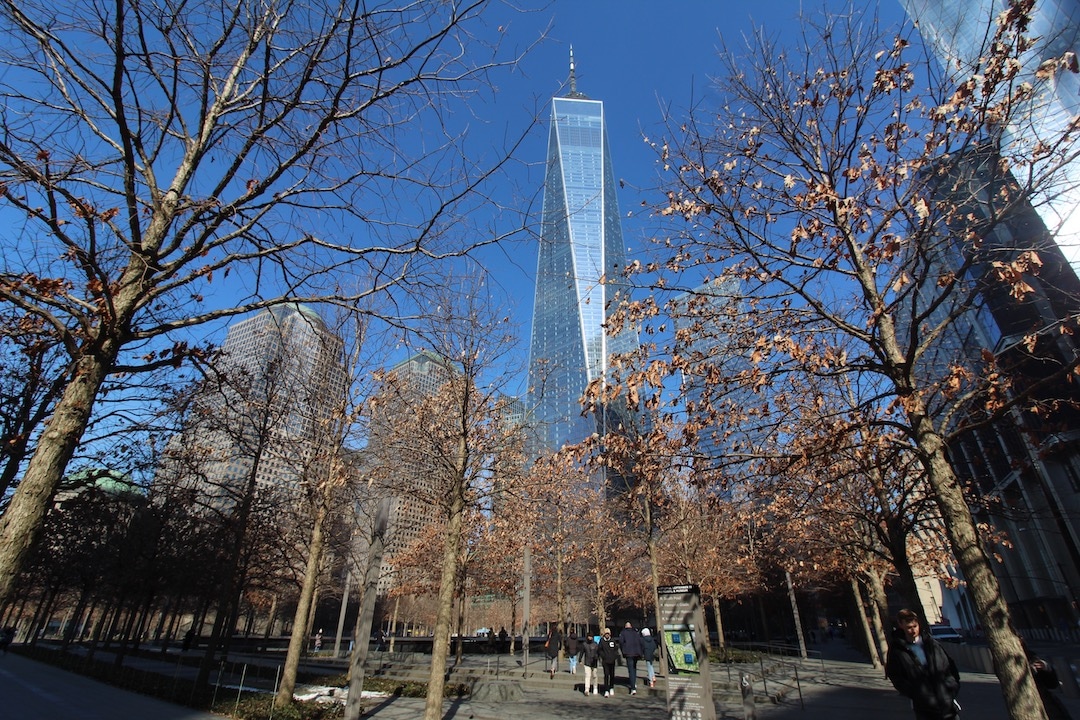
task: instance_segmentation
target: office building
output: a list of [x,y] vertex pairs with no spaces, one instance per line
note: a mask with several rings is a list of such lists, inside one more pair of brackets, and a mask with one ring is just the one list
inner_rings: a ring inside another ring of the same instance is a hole
[[297,491],[317,453],[319,445],[331,431],[334,414],[345,398],[346,380],[342,360],[343,344],[313,309],[296,303],[265,309],[230,326],[224,342],[218,376],[202,385],[183,430],[170,441],[160,478],[173,476],[197,489],[216,508],[233,505],[253,479],[256,488],[281,492],[284,498]]
[[[937,258],[941,274],[953,269],[975,250],[961,242],[971,228],[984,228],[977,244],[980,262],[974,263],[960,282],[977,291],[972,303],[959,291],[937,306],[925,323],[931,327],[949,321],[941,337],[920,361],[921,375],[934,379],[947,377],[951,367],[963,363],[978,373],[987,352],[993,353],[996,371],[1009,380],[1002,401],[1024,392],[1025,402],[1003,405],[1005,412],[991,415],[983,398],[960,408],[947,407],[948,392],[929,398],[934,412],[954,411],[949,455],[954,469],[971,494],[976,520],[1005,533],[1010,544],[996,546],[995,571],[1017,627],[1031,638],[1075,625],[1080,616],[1080,454],[1080,393],[1074,373],[1064,372],[1080,353],[1080,342],[1068,328],[1080,309],[1080,281],[1031,203],[1021,202],[991,223],[985,206],[969,198],[1014,195],[1019,185],[1009,175],[1001,176],[995,154],[979,149],[943,161],[932,175],[931,196],[945,203],[956,202],[955,192],[969,193],[960,199],[970,212],[947,228],[944,238],[950,244],[925,254]],[[1031,289],[1021,297],[1013,296],[1010,285],[996,280],[989,271],[991,260],[1007,263],[1029,249],[1037,252],[1043,263],[1038,274],[1024,277]],[[963,585],[942,593],[941,616],[971,630],[978,623]],[[940,273],[930,272],[924,306],[937,297],[936,280]]]
[[[1038,91],[1003,131],[1004,151],[1024,159],[1031,158],[1037,142],[1052,142],[1063,133],[1080,111],[1080,75],[1068,70],[1058,73],[1049,84],[1040,82],[1034,76],[1043,60],[1059,58],[1070,51],[1080,54],[1080,0],[1040,0],[1035,3],[1028,35],[1038,39],[1034,48],[1022,57],[1023,71],[1013,83],[1030,82]],[[917,28],[925,43],[939,60],[948,75],[954,78],[970,77],[971,69],[982,55],[995,28],[995,18],[1007,8],[1007,0],[900,0],[901,5]],[[1050,182],[1036,191],[1033,200],[1043,221],[1074,270],[1080,272],[1080,161],[1073,160]],[[1034,166],[1037,173],[1043,173],[1061,162],[1057,153],[1052,152]],[[1064,150],[1068,154],[1075,152],[1075,146]]]
[[636,345],[635,333],[627,331],[612,335],[605,331],[605,322],[613,311],[616,298],[625,296],[626,285],[622,282],[625,254],[603,104],[577,91],[571,50],[570,91],[566,96],[553,98],[543,200],[529,364],[529,409],[538,429],[540,447],[552,450],[580,441],[596,432],[603,433],[609,412],[600,413],[601,418],[583,417],[581,399],[589,383],[606,376],[612,354],[628,351]]
[[[738,467],[751,459],[760,443],[755,410],[762,403],[739,377],[751,367],[739,324],[740,315],[744,308],[741,295],[741,284],[737,278],[717,278],[672,299],[670,309],[675,335],[675,350],[683,359],[681,394],[688,424],[701,423],[693,453],[692,464],[699,481],[711,485],[725,475],[733,478],[738,472]],[[716,478],[707,477],[715,471]]]

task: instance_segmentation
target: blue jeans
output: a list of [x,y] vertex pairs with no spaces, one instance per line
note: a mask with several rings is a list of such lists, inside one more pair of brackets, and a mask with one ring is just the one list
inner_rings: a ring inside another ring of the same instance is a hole
[[648,681],[651,685],[655,680],[655,670],[653,661],[647,660],[645,662],[647,674]]
[[578,661],[577,656],[570,656],[568,660],[569,662],[569,669],[571,674],[575,673]]

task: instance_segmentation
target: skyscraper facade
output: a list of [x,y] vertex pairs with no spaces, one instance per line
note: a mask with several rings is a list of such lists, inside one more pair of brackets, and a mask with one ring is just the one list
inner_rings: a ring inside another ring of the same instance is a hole
[[221,383],[206,383],[198,392],[197,411],[191,413],[181,432],[170,441],[171,472],[176,473],[179,448],[184,448],[198,466],[189,474],[200,493],[216,508],[235,504],[239,492],[253,480],[256,487],[288,494],[297,490],[320,442],[325,439],[334,412],[344,397],[346,381],[342,358],[343,344],[313,309],[296,303],[265,309],[230,326],[222,346]]
[[416,413],[426,399],[442,393],[458,372],[445,359],[430,351],[420,351],[388,369],[384,383],[394,398],[371,422],[369,448],[374,465],[373,474],[377,479],[369,492],[369,501],[377,501],[385,497],[390,501],[385,551],[377,587],[378,595],[385,595],[397,581],[392,571],[395,557],[422,539],[423,534],[433,526],[444,521],[437,471],[430,454],[419,451],[417,439],[401,436],[396,419],[400,413]]
[[540,446],[553,450],[581,440],[598,431],[596,420],[582,416],[581,398],[589,383],[606,376],[610,355],[632,349],[635,340],[630,332],[608,335],[604,323],[613,309],[612,299],[627,286],[620,282],[625,254],[603,104],[576,91],[572,54],[570,93],[552,101],[530,351],[529,380],[529,407],[538,426]]
[[[1005,150],[1028,160],[1038,142],[1052,142],[1064,133],[1080,110],[1080,74],[1066,71],[1059,72],[1050,83],[1039,83],[1034,74],[1044,60],[1060,58],[1069,51],[1080,52],[1080,0],[1040,0],[1035,3],[1028,35],[1037,39],[1035,46],[1021,58],[1023,70],[1014,83],[1028,82],[1039,89],[1003,131]],[[984,52],[995,28],[995,18],[1006,9],[1007,0],[900,0],[901,5],[917,28],[925,43],[939,60],[948,75],[955,78],[965,77]],[[1032,197],[1044,222],[1073,268],[1080,273],[1080,161],[1072,160]],[[1037,174],[1046,172],[1062,159],[1057,153],[1051,153],[1035,166]],[[1066,156],[1076,150],[1065,149]]]
[[[995,548],[995,572],[1017,628],[1044,631],[1075,624],[1080,614],[1077,594],[1080,590],[1080,482],[1080,391],[1065,376],[1080,347],[1072,333],[1063,330],[1080,309],[1080,282],[1031,203],[1019,202],[991,223],[992,203],[968,202],[972,187],[990,197],[1016,195],[1019,184],[1010,174],[1001,175],[995,152],[976,149],[943,160],[933,171],[930,196],[936,204],[964,202],[969,212],[948,225],[941,247],[921,252],[935,264],[930,281],[962,266],[969,231],[977,230],[982,261],[970,267],[960,281],[969,290],[942,298],[932,290],[925,299],[914,293],[908,302],[916,304],[896,313],[901,329],[908,330],[903,319],[928,310],[927,326],[944,328],[932,346],[924,351],[918,365],[920,376],[935,383],[963,364],[978,372],[988,351],[995,357],[995,371],[1010,380],[1000,399],[1011,399],[1014,392],[1024,393],[1025,403],[1003,404],[1004,412],[993,413],[993,403],[956,404],[950,393],[928,398],[928,405],[937,416],[951,415],[949,453],[952,466],[973,499],[972,509],[977,521],[1006,534],[1010,543]],[[1035,250],[1043,260],[1039,274],[1029,277],[1028,291],[1019,298],[987,271],[992,259],[1006,263],[1027,250]],[[969,629],[978,623],[966,589],[962,584],[940,594],[940,615]]]
[[[694,449],[693,466],[701,482],[711,483],[710,473],[721,474],[725,470],[734,476],[740,461],[750,458],[760,439],[753,411],[760,403],[749,389],[736,379],[751,366],[740,332],[738,318],[745,310],[740,281],[736,278],[717,278],[672,299],[670,308],[675,334],[675,349],[684,359],[681,393],[685,405],[688,423],[702,422]],[[705,375],[718,375],[733,379],[724,385],[704,382]],[[719,423],[707,421],[715,413]]]

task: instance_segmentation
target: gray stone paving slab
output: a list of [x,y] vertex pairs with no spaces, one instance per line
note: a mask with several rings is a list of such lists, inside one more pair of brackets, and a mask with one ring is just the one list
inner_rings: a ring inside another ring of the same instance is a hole
[[[0,720],[211,720],[214,716],[111,687],[13,654],[0,657]],[[659,719],[667,716],[662,677],[655,692],[639,686],[639,695],[630,696],[624,683],[617,687],[615,697],[585,696],[580,692],[584,677],[559,674],[554,679],[539,671],[527,673],[507,663],[508,672],[500,675],[501,681],[520,684],[520,694],[507,701],[445,700],[443,720],[540,720],[545,719],[634,720]],[[897,694],[883,675],[847,647],[835,642],[824,655],[828,659],[804,662],[800,671],[802,699],[792,690],[779,705],[766,702],[754,706],[757,720],[911,720],[912,714],[906,700]],[[993,675],[962,672],[961,702],[964,720],[995,720],[1006,717],[998,681]],[[412,698],[372,698],[364,700],[365,716],[382,720],[415,720],[423,716],[424,700]],[[732,699],[717,702],[717,717],[723,720],[744,719],[743,707]],[[143,659],[137,661],[145,670],[161,664],[163,672],[176,673],[179,667],[173,659],[167,662]],[[1060,696],[1073,717],[1080,720],[1080,698]],[[491,659],[477,657],[466,660],[470,666],[491,670]],[[729,667],[716,668],[714,676],[726,678]],[[625,683],[625,668],[619,668],[617,682]]]
[[41,663],[26,659],[14,653],[0,655],[0,720],[222,720],[219,716],[172,704],[117,688]]

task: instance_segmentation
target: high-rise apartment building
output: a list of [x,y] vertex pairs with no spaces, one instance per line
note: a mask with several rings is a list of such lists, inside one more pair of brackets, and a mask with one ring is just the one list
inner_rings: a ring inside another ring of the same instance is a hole
[[[1005,150],[1030,159],[1037,142],[1050,142],[1063,134],[1080,110],[1080,75],[1070,71],[1059,72],[1050,83],[1038,83],[1034,75],[1043,60],[1061,57],[1070,51],[1080,54],[1080,0],[1040,0],[1035,3],[1028,35],[1038,39],[1034,48],[1023,56],[1023,72],[1014,83],[1029,82],[1039,89],[1009,126],[1003,129]],[[970,76],[970,70],[984,52],[995,28],[995,18],[1007,7],[1007,0],[899,0],[926,43],[951,77]],[[1033,199],[1044,222],[1073,268],[1080,273],[1080,161],[1074,160],[1067,164],[1055,180],[1040,188]],[[1044,172],[1060,159],[1052,152],[1045,160],[1036,164],[1036,171]]]
[[625,253],[603,103],[577,92],[571,51],[570,93],[552,101],[530,351],[529,380],[529,407],[543,448],[555,450],[601,431],[594,419],[582,417],[581,397],[590,382],[606,376],[610,355],[631,349],[635,343],[632,331],[609,336],[604,325],[613,308],[613,299],[627,287],[621,282]]

